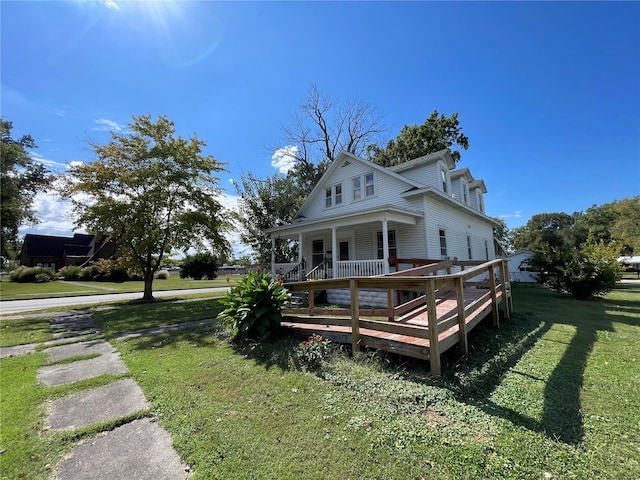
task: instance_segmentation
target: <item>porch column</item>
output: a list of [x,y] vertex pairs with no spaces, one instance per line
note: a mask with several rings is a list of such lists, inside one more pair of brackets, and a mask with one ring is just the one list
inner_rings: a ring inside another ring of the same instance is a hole
[[276,272],[275,271],[275,239],[272,235],[271,238],[271,272],[272,276],[275,276]]
[[332,278],[336,278],[337,272],[337,259],[338,255],[337,248],[337,242],[336,227],[331,227],[331,233],[332,239],[331,237],[332,251]]
[[298,266],[299,264],[298,271],[298,278],[301,282],[304,278],[303,268],[302,266],[303,256],[302,252],[303,248],[303,237],[302,233],[299,233],[298,240]]
[[382,228],[383,250],[383,269],[385,274],[389,273],[389,253],[388,230],[388,221],[386,215],[382,220]]

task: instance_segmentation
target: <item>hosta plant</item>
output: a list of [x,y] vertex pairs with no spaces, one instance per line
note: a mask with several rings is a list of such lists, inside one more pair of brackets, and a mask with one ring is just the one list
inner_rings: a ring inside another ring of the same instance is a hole
[[290,294],[283,286],[281,280],[277,281],[272,278],[270,274],[263,272],[259,268],[254,272],[250,272],[220,300],[226,308],[220,315],[227,324],[233,331],[233,335],[237,340],[242,342],[249,339],[260,340],[279,329],[282,319],[281,309],[290,301]]

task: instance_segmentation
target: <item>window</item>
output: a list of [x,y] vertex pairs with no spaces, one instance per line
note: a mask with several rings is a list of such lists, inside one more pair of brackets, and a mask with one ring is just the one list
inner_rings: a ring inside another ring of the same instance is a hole
[[441,174],[442,190],[446,193],[448,192],[448,188],[446,172],[445,170],[441,170]]
[[337,206],[342,204],[342,184],[337,184],[331,187],[327,187],[325,190],[325,207],[329,208],[333,206]]
[[467,236],[467,240],[468,258],[470,260],[472,260],[472,247],[471,236]]
[[[388,233],[389,258],[397,258],[397,254],[396,235],[395,230],[389,230]],[[377,242],[377,259],[383,259],[384,255],[383,236],[381,231],[376,232]]]
[[[353,195],[353,200],[359,200],[364,197],[372,197],[375,193],[375,187],[374,174],[370,173],[360,177],[356,177],[352,179]],[[362,186],[364,183],[364,196],[363,193]]]
[[446,233],[447,232],[443,229],[439,229],[439,236],[440,248],[441,256],[446,257],[447,255]]
[[477,191],[477,202],[478,210],[482,212],[484,212],[484,210],[482,194],[478,189]]
[[463,196],[463,203],[467,204],[469,203],[468,192],[468,186],[467,184],[463,182],[462,184]]
[[374,177],[373,172],[369,174],[365,175],[365,196],[369,197],[374,195]]
[[353,200],[359,200],[361,197],[361,181],[360,177],[357,177],[352,180],[353,188]]
[[489,260],[489,253],[488,240],[485,239],[484,242],[485,252],[486,260]]

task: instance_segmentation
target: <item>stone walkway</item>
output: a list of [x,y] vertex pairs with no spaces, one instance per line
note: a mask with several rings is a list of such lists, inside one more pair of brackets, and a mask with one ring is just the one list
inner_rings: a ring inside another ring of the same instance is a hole
[[[171,480],[189,478],[190,470],[173,449],[170,436],[151,418],[146,417],[137,419],[81,442],[70,453],[57,467],[53,478],[63,480],[110,479]],[[52,320],[51,328],[55,331],[54,338],[43,351],[54,362],[84,355],[96,355],[91,358],[44,366],[37,371],[37,379],[47,387],[69,384],[104,374],[119,374],[128,372],[117,351],[102,338],[92,319],[86,314],[59,315]],[[132,378],[124,378],[107,385],[48,402],[47,428],[58,430],[71,430],[102,422],[115,420],[145,412],[149,405],[141,389]],[[34,345],[6,348],[0,349],[0,357],[30,352],[36,349]]]

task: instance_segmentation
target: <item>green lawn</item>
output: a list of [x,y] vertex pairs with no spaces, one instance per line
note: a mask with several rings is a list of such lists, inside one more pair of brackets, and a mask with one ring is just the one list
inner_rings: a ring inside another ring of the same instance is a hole
[[[481,325],[470,337],[471,355],[465,360],[453,349],[443,356],[443,379],[430,379],[426,363],[390,355],[367,353],[356,359],[337,352],[319,373],[300,372],[293,350],[299,341],[289,337],[241,349],[229,343],[224,328],[216,324],[200,329],[113,342],[152,405],[152,412],[169,432],[180,455],[193,469],[193,479],[275,478],[486,479],[638,479],[640,471],[640,285],[622,285],[603,300],[577,301],[541,288],[520,286],[513,288],[515,314],[497,330]],[[45,478],[70,443],[57,444],[53,433],[41,431],[43,388],[34,384],[35,368],[45,360],[39,355],[1,361],[3,391],[17,389],[29,400],[25,405],[10,404],[4,393],[0,399],[2,412],[0,471],[4,478]],[[220,310],[215,299],[194,302],[135,306],[92,314],[110,338],[114,333],[176,321],[186,321],[215,315]],[[10,429],[25,417],[28,435]],[[31,454],[37,458],[30,463],[23,459]],[[20,455],[7,455],[19,448]],[[19,372],[15,378],[5,372]]]
[[[6,300],[61,297],[83,295],[92,295],[113,293],[144,292],[144,281],[112,282],[76,281],[56,281],[38,284],[10,282],[6,275],[0,282],[0,300]],[[232,285],[242,277],[238,275],[222,276],[214,280],[200,280],[182,279],[177,275],[171,275],[167,280],[155,279],[153,285],[154,291],[192,289],[227,286]]]

